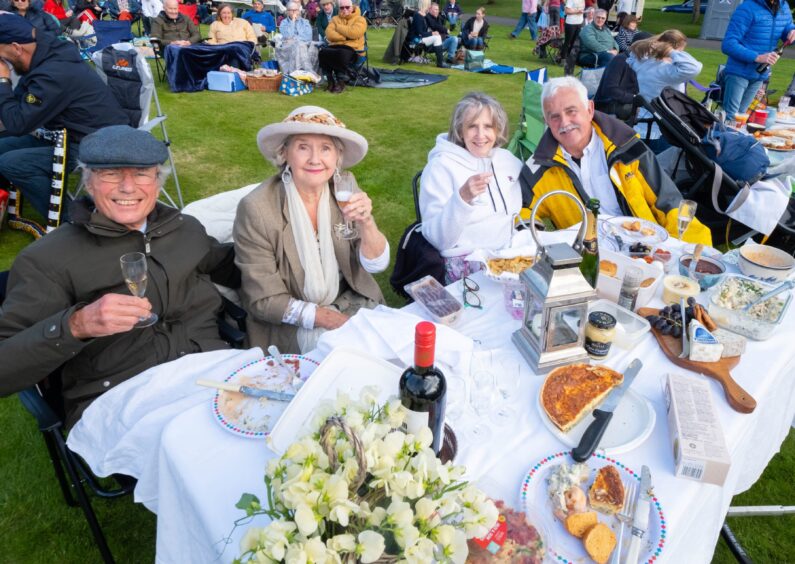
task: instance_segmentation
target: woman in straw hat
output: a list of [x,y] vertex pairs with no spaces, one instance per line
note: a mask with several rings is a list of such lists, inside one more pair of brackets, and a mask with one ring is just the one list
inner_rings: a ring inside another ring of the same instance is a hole
[[[236,262],[242,273],[241,299],[249,315],[248,331],[251,345],[264,347],[275,344],[284,352],[305,352],[311,350],[322,333],[340,326],[361,307],[371,308],[384,301],[382,294],[371,273],[383,272],[389,264],[389,244],[372,217],[372,201],[358,187],[352,173],[342,170],[356,164],[364,158],[368,148],[366,139],[349,129],[327,110],[314,106],[302,106],[290,113],[284,121],[263,127],[258,134],[258,145],[264,156],[279,168],[279,173],[267,180],[243,199],[238,208],[234,228]],[[352,193],[344,206],[340,206],[335,198],[347,192]]]

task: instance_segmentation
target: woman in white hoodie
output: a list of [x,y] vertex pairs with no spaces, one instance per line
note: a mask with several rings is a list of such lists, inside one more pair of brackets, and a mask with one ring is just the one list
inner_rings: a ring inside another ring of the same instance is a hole
[[[505,111],[495,99],[483,93],[469,93],[457,104],[452,117],[449,132],[437,136],[436,145],[430,152],[421,180],[420,204],[423,236],[446,257],[448,263],[465,255],[477,248],[498,249],[507,245],[510,239],[512,215],[519,212],[522,204],[520,186],[518,181],[522,163],[507,150],[500,148],[508,139],[507,117]],[[448,282],[460,278],[460,273],[452,274],[448,266]]]

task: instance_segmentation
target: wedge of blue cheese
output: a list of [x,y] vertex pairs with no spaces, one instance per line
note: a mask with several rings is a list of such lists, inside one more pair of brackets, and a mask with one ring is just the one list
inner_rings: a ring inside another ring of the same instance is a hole
[[747,339],[743,336],[721,328],[719,328],[712,332],[712,334],[723,346],[722,358],[734,357],[744,354],[746,346]]
[[720,360],[722,356],[724,345],[719,342],[714,335],[710,332],[696,319],[692,319],[689,324],[688,329],[688,334],[690,341],[690,353],[689,358],[691,361],[704,362],[716,362]]

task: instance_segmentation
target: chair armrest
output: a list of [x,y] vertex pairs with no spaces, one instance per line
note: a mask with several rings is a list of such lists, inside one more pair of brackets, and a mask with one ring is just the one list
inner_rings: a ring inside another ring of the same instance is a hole
[[18,395],[23,405],[34,417],[37,421],[40,431],[49,431],[59,429],[63,424],[61,420],[42,396],[37,388],[34,386],[21,391]]

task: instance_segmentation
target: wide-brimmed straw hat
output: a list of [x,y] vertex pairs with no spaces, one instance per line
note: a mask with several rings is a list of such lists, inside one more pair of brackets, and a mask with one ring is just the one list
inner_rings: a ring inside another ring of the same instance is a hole
[[265,126],[258,133],[257,140],[260,151],[268,160],[278,166],[277,155],[286,138],[293,135],[308,134],[314,134],[325,135],[338,138],[344,144],[342,165],[344,169],[350,167],[361,161],[367,153],[368,147],[368,142],[363,136],[349,129],[329,111],[317,106],[302,106],[292,111],[283,121]]

